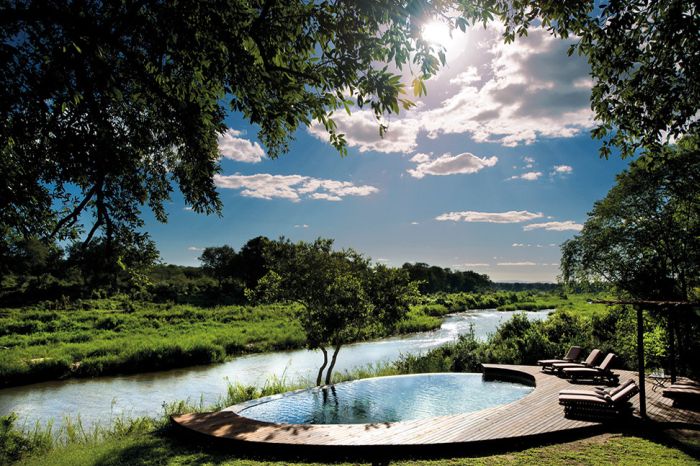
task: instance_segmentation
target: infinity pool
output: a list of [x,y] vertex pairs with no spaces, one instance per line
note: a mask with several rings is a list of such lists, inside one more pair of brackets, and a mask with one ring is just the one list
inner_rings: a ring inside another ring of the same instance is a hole
[[470,412],[512,402],[530,393],[534,387],[512,382],[485,381],[479,373],[437,373],[373,378],[341,383],[325,388],[314,388],[265,398],[244,404],[237,410],[240,415],[256,420],[277,423],[304,424],[349,424],[394,422]]

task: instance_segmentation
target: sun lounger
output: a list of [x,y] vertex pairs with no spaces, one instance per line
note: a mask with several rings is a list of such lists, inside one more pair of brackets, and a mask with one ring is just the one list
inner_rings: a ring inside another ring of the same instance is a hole
[[594,421],[614,420],[630,414],[632,410],[631,398],[639,392],[637,384],[632,379],[613,389],[608,391],[601,390],[603,394],[596,390],[583,391],[566,390],[559,393],[559,404],[564,407],[565,416],[571,418]]
[[594,367],[599,361],[602,357],[602,352],[598,349],[593,349],[589,355],[583,363],[569,362],[553,363],[551,366],[551,372],[557,372],[561,373],[564,368],[579,367]]
[[607,389],[600,387],[596,387],[592,389],[565,389],[560,391],[558,395],[575,395],[594,396],[605,397],[605,395],[611,396],[617,393],[628,386],[635,383],[634,380],[631,379],[617,386]]
[[674,384],[663,390],[663,396],[674,401],[674,406],[681,407],[685,407],[696,410],[700,410],[700,384],[693,382],[682,382]]
[[574,381],[578,381],[582,379],[586,380],[601,381],[610,384],[617,384],[619,376],[610,371],[611,367],[616,357],[614,353],[609,353],[599,366],[591,367],[566,367],[562,369],[564,377],[570,377]]
[[538,360],[537,363],[538,365],[542,366],[542,371],[553,371],[552,365],[556,363],[570,363],[577,362],[580,357],[582,352],[582,348],[577,346],[571,346],[565,356],[561,359],[552,359]]

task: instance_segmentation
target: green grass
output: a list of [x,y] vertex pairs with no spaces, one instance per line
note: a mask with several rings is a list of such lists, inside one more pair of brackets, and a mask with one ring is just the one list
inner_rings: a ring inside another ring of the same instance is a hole
[[[304,332],[297,318],[297,308],[291,305],[229,306],[206,308],[189,305],[175,305],[131,302],[119,299],[81,301],[74,309],[52,310],[41,308],[0,309],[0,386],[16,385],[59,378],[92,376],[122,373],[135,373],[220,362],[231,356],[248,353],[301,348],[305,343]],[[414,308],[396,330],[400,333],[423,331],[438,327],[442,319],[431,317]]]
[[[56,310],[41,307],[0,310],[0,386],[18,385],[53,379],[143,372],[220,362],[231,356],[248,353],[299,348],[304,346],[304,332],[296,317],[297,307],[286,305],[200,307],[190,305],[136,303],[124,298],[79,301],[72,308]],[[606,306],[587,304],[588,295],[573,295],[562,297],[555,293],[529,292],[498,292],[484,294],[464,293],[440,294],[424,297],[421,303],[412,307],[405,320],[398,324],[395,334],[430,330],[439,327],[445,314],[470,309],[496,308],[503,309],[538,309],[554,307],[573,310],[582,315],[592,315]]]
[[[205,465],[209,464],[239,466],[322,464],[328,463],[308,463],[299,459],[292,461],[261,458],[242,457],[231,452],[175,438],[167,432],[142,435],[130,435],[96,444],[76,445],[27,459],[22,465],[138,465],[158,464],[181,465],[194,464]],[[421,465],[428,466],[451,465],[602,465],[683,465],[698,464],[693,457],[679,450],[655,441],[632,435],[606,435],[590,439],[556,445],[532,448],[510,453],[463,458],[445,458],[434,460],[403,459],[391,463],[397,465]],[[371,457],[357,462],[337,464],[371,464]]]
[[[322,464],[329,462],[307,462],[305,458],[259,458],[244,455],[225,445],[212,445],[204,439],[184,435],[169,424],[168,415],[174,413],[218,410],[223,406],[294,389],[309,384],[303,381],[290,383],[283,379],[272,379],[260,388],[238,385],[229,387],[228,391],[217,406],[192,405],[184,402],[169,405],[160,419],[140,418],[132,420],[117,418],[109,427],[97,427],[90,430],[83,429],[79,421],[62,425],[55,433],[45,427],[27,431],[18,428],[7,418],[0,418],[0,464],[45,465],[184,465],[188,464],[248,466]],[[398,465],[543,465],[682,465],[697,464],[696,458],[678,448],[680,446],[654,428],[647,430],[632,427],[621,433],[607,434],[572,442],[527,448],[516,444],[503,445],[498,453],[483,451],[472,457],[443,458],[434,460],[416,459],[402,459],[391,463]],[[344,380],[373,376],[396,374],[396,368],[390,364],[357,369],[338,377]],[[370,464],[374,458],[355,458],[350,462],[343,462],[343,458],[333,458],[334,464]],[[686,441],[683,448],[697,453],[697,445]]]

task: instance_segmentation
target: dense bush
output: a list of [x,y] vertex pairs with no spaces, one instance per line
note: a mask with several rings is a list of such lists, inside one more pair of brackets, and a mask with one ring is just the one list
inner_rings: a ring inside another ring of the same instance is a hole
[[[496,332],[483,342],[476,339],[473,332],[462,335],[457,341],[432,350],[423,355],[405,355],[396,363],[399,372],[480,371],[482,363],[523,364],[532,365],[538,360],[564,354],[571,345],[578,345],[589,351],[594,348],[599,348],[605,352],[614,352],[619,358],[615,367],[633,370],[637,365],[636,340],[636,313],[631,310],[615,307],[585,318],[566,310],[555,311],[544,321],[529,321],[525,314],[517,314],[500,326]],[[668,368],[666,349],[667,336],[664,326],[645,312],[645,365],[650,368]],[[680,368],[687,376],[698,376],[698,367],[696,361]]]

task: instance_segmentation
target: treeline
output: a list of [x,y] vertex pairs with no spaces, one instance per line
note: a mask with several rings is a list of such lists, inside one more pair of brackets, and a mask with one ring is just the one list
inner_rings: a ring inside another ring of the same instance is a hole
[[[34,239],[3,241],[0,250],[0,306],[15,306],[53,300],[59,308],[62,303],[79,299],[97,299],[119,294],[125,294],[143,300],[204,305],[227,304],[242,304],[246,302],[245,289],[255,289],[258,281],[271,269],[265,257],[265,250],[274,241],[262,236],[251,239],[237,251],[229,245],[206,247],[199,257],[202,266],[196,267],[158,263],[159,255],[154,243],[146,237],[137,236],[107,245],[99,239],[86,246],[78,244],[64,248]],[[412,280],[419,282],[419,288],[422,294],[466,292],[470,293],[497,290],[509,291],[552,290],[557,285],[542,283],[493,283],[487,275],[469,271],[458,271],[422,263],[404,263],[401,268],[407,272]]]
[[[492,286],[493,289],[501,291],[509,291],[513,292],[526,291],[544,291],[553,292],[561,290],[561,285],[557,283],[537,282],[532,283],[516,282],[495,282]],[[603,291],[602,286],[601,289],[591,290],[584,290],[587,291]]]
[[422,294],[431,294],[437,292],[476,292],[488,290],[493,288],[493,284],[490,279],[486,274],[481,274],[471,271],[454,271],[448,268],[443,268],[436,266],[431,266],[425,263],[404,263],[402,269],[406,270],[412,280],[420,282],[419,287]]

